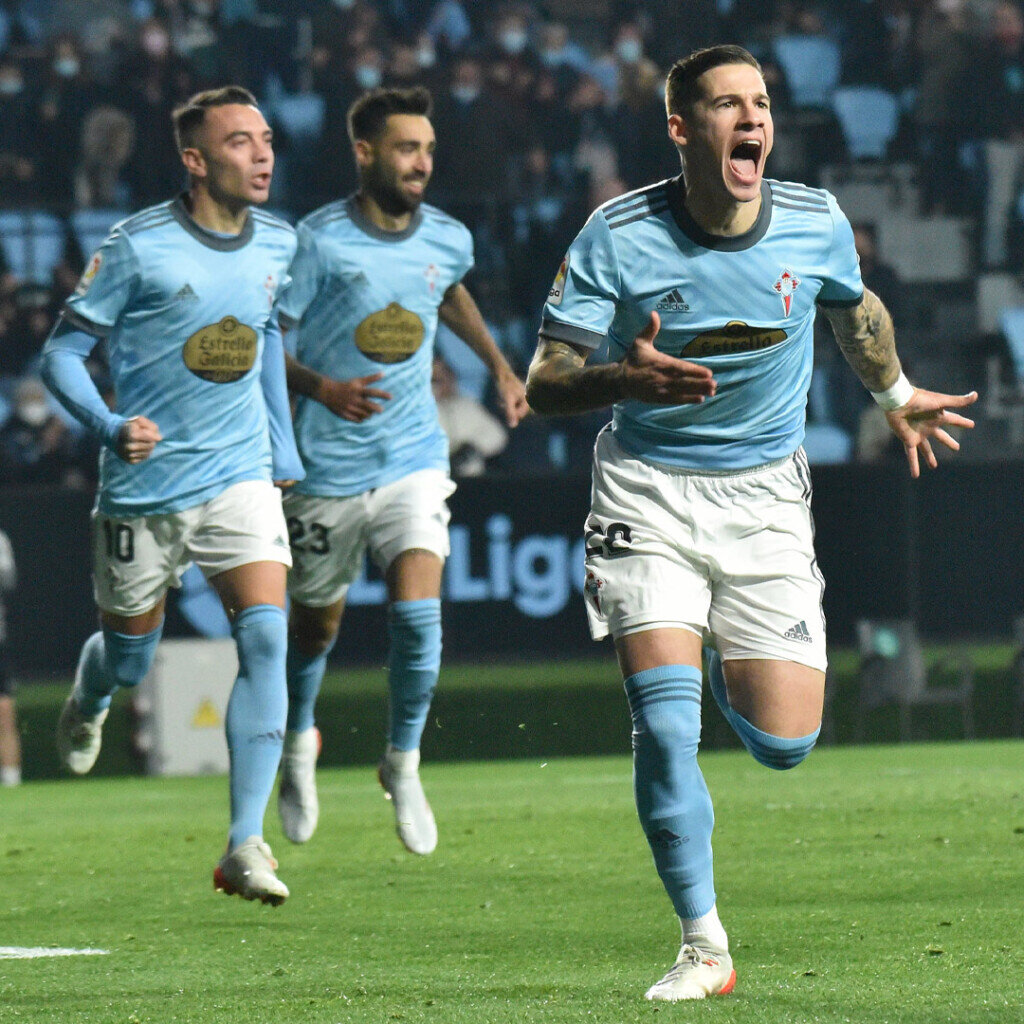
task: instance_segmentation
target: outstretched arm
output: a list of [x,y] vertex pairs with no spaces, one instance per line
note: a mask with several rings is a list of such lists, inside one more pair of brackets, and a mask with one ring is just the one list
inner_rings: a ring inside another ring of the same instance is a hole
[[515,374],[498,347],[468,289],[460,282],[448,289],[438,311],[441,321],[472,349],[488,368],[496,384],[508,426],[514,428],[529,411],[524,385]]
[[913,387],[903,375],[896,351],[892,319],[882,302],[875,294],[865,289],[863,300],[856,306],[844,308],[821,307],[830,322],[843,355],[884,411],[890,427],[904,445],[911,474],[915,479],[920,473],[920,454],[931,469],[938,465],[931,443],[933,438],[954,451],[959,449],[959,444],[945,429],[949,426],[972,428],[974,421],[948,410],[967,407],[977,400],[977,392],[958,396],[936,393]]
[[660,328],[660,317],[653,311],[648,323],[636,338],[622,362],[588,366],[584,365],[589,351],[566,343],[541,337],[527,377],[527,396],[532,408],[543,414],[573,414],[602,408],[624,399],[633,399],[653,404],[697,404],[715,394],[716,386],[711,370],[706,367],[664,354],[655,348],[654,339]]

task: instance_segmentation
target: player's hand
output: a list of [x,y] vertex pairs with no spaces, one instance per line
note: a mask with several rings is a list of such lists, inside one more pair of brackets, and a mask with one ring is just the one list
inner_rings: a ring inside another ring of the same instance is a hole
[[501,375],[496,383],[501,404],[507,425],[511,428],[516,427],[531,410],[527,402],[526,396],[525,385],[515,374],[508,372]]
[[717,385],[709,368],[662,353],[653,344],[660,327],[660,316],[652,310],[648,322],[627,352],[622,364],[624,397],[654,404],[697,404],[715,394]]
[[923,455],[926,463],[932,469],[937,468],[938,463],[931,445],[932,438],[954,451],[958,451],[961,445],[944,429],[949,426],[972,428],[975,421],[947,410],[966,407],[974,403],[978,397],[977,392],[957,396],[936,393],[916,388],[913,395],[908,403],[895,410],[886,411],[885,416],[893,432],[904,445],[912,478],[920,476],[919,452]]
[[118,435],[116,449],[118,456],[124,461],[130,464],[141,463],[150,457],[157,442],[162,441],[162,434],[154,422],[142,416],[136,416],[127,420],[122,426]]
[[371,416],[383,411],[383,406],[378,403],[389,400],[392,394],[369,386],[384,378],[382,371],[367,376],[341,381],[325,377],[322,381],[315,397],[322,404],[337,416],[351,422],[362,422]]

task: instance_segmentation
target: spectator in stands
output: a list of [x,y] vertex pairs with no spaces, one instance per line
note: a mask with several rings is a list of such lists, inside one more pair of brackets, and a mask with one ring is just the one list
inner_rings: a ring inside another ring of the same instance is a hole
[[5,203],[33,203],[39,200],[38,169],[38,158],[33,110],[35,98],[28,88],[25,72],[20,62],[11,57],[2,57],[0,61],[0,193]]
[[123,111],[111,105],[99,105],[90,110],[81,123],[81,158],[74,173],[74,195],[76,206],[83,208],[128,208],[130,189],[123,175],[126,164],[134,150],[135,134],[135,122]]
[[448,438],[452,477],[480,476],[485,472],[487,460],[501,452],[507,444],[508,432],[503,424],[481,404],[471,397],[460,392],[456,375],[440,356],[435,356],[432,367],[431,384],[442,429]]
[[969,212],[973,204],[969,199],[966,180],[960,161],[960,145],[966,138],[970,105],[964,98],[976,95],[972,47],[963,0],[926,0],[922,5],[916,24],[914,37],[917,66],[920,70],[914,110],[918,144],[918,162],[921,173],[921,207],[924,214],[955,214]]
[[490,204],[507,192],[507,172],[509,155],[515,148],[508,128],[506,112],[485,88],[484,73],[480,61],[462,56],[452,66],[449,88],[436,97],[433,121],[437,135],[441,142],[436,155],[433,186],[437,204],[473,230],[490,211]]
[[979,136],[983,138],[987,177],[987,188],[983,214],[982,261],[988,269],[1004,269],[1008,262],[1007,237],[1012,207],[1021,188],[1024,165],[1024,16],[1017,2],[1000,2],[992,9],[988,31],[975,64],[977,108],[980,115]]
[[619,99],[612,116],[613,140],[617,156],[619,173],[630,189],[678,174],[678,159],[664,146],[665,128],[664,79],[659,69],[650,60],[622,66],[619,76]]
[[194,78],[187,64],[172,52],[170,34],[162,22],[152,19],[140,23],[136,44],[127,55],[118,79],[128,84],[121,102],[134,121],[136,136],[135,149],[126,169],[132,192],[133,206],[139,207],[160,201],[182,189],[184,184],[180,160],[171,137],[165,127],[170,119],[172,110],[195,91]]
[[40,200],[49,207],[65,208],[73,202],[73,178],[79,159],[79,143],[87,113],[100,98],[100,90],[87,74],[78,39],[70,33],[62,33],[51,40],[48,47],[46,68],[35,112],[35,132],[38,140]]
[[15,786],[21,783],[21,748],[16,715],[14,682],[10,675],[7,659],[7,630],[6,599],[16,586],[17,576],[12,546],[6,533],[0,530],[0,786]]
[[637,83],[651,83],[661,76],[660,68],[645,54],[645,42],[643,28],[639,20],[628,20],[620,23],[613,30],[610,48],[594,64],[592,73],[614,105],[619,103],[628,89],[637,87]]
[[[52,295],[48,289],[33,284],[21,284],[13,291],[10,318],[0,350],[0,381],[16,382],[21,377],[33,371],[46,338],[52,326],[54,316]],[[3,389],[13,393],[14,383]]]
[[63,484],[76,487],[81,485],[82,475],[78,465],[77,443],[66,424],[51,410],[45,388],[39,378],[29,377],[22,380],[15,389],[12,414],[0,428],[0,477],[7,483],[32,484]]

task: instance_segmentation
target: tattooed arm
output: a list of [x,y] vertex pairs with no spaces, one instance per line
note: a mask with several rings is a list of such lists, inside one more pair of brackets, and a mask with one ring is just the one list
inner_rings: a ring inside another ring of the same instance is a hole
[[[841,351],[862,382],[871,392],[883,392],[894,385],[902,372],[896,351],[892,319],[882,303],[872,292],[865,290],[863,300],[857,306],[846,308],[821,307],[831,324]],[[978,397],[976,391],[958,397],[915,388],[908,402],[896,409],[884,412],[890,427],[904,445],[912,477],[920,474],[919,450],[930,468],[936,468],[938,463],[931,446],[932,437],[956,452],[960,445],[946,430],[946,426],[974,427],[973,421],[947,409],[970,406]]]
[[716,386],[709,368],[664,354],[655,348],[653,341],[661,325],[658,314],[652,312],[650,321],[637,337],[621,362],[585,367],[588,351],[563,342],[541,337],[527,377],[527,400],[535,411],[544,414],[572,414],[602,408],[628,398],[655,404],[695,404],[714,394]]

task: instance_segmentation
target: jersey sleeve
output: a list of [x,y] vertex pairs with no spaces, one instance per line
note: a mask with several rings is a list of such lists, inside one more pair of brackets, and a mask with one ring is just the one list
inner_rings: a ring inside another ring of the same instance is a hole
[[620,275],[610,230],[602,213],[598,210],[590,218],[571,245],[559,268],[543,310],[540,334],[542,338],[564,342],[590,349],[598,349],[603,343],[614,316],[620,293]]
[[854,242],[852,227],[833,196],[829,193],[828,200],[833,223],[832,241],[826,260],[826,271],[823,285],[817,297],[818,304],[828,306],[853,306],[859,304],[863,297],[864,288],[860,274],[859,261]]
[[297,247],[286,278],[278,292],[277,306],[281,324],[286,329],[291,329],[300,323],[306,310],[319,290],[321,279],[321,267],[314,232],[307,226],[300,223],[297,230]]
[[65,302],[64,315],[73,326],[94,336],[103,337],[108,335],[131,298],[139,277],[138,260],[127,233],[116,227],[90,260],[74,292]]
[[468,228],[463,227],[462,243],[459,249],[455,280],[459,283],[470,272],[475,264],[475,259],[473,237]]

